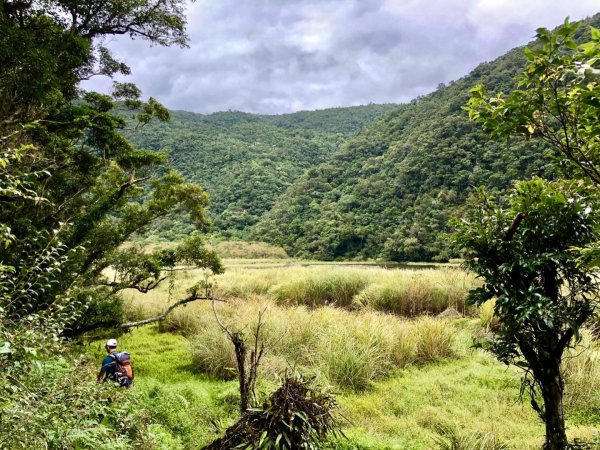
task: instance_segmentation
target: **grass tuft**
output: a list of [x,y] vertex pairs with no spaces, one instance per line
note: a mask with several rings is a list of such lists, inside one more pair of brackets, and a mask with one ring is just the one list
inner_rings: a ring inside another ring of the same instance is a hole
[[455,428],[442,425],[438,425],[435,429],[439,436],[436,440],[439,450],[507,450],[510,448],[507,443],[500,441],[494,433],[480,433],[482,432],[468,433],[462,432]]

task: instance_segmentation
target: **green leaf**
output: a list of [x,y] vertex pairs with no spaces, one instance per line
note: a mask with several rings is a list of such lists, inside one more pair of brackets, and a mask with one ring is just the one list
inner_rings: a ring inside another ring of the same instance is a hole
[[0,354],[8,354],[13,353],[13,351],[9,342],[2,342],[4,343],[0,344]]

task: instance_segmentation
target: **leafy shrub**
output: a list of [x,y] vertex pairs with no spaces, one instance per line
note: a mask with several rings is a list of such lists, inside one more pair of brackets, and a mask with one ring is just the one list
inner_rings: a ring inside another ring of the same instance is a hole
[[19,380],[19,384],[3,384],[0,399],[2,406],[0,417],[0,448],[21,449],[47,448],[54,449],[96,448],[101,441],[106,449],[129,449],[135,446],[142,447],[146,444],[150,445],[146,420],[142,412],[138,411],[138,404],[131,391],[127,391],[110,384],[97,385],[93,380],[93,375],[83,367],[60,358],[56,360],[40,361],[33,370]]

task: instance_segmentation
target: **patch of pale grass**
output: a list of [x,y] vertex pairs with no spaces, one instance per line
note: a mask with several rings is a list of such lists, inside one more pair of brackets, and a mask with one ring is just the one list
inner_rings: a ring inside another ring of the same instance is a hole
[[366,307],[376,310],[406,316],[417,316],[425,313],[432,314],[439,314],[450,307],[464,314],[467,308],[465,304],[467,293],[475,284],[474,278],[459,270],[453,269],[426,269],[411,271],[406,270],[390,271],[392,275],[381,276],[363,290],[354,298],[353,303],[356,307]]
[[288,256],[283,248],[262,242],[228,241],[222,241],[210,245],[222,258],[243,259],[286,259]]
[[584,407],[589,404],[600,404],[600,342],[593,339],[592,333],[588,330],[583,330],[581,340],[577,347],[568,351],[563,363],[563,374],[565,382],[565,405],[568,407]]
[[[304,305],[309,307],[332,306],[350,309],[366,309],[410,317],[426,314],[438,314],[449,308],[454,309],[463,314],[469,312],[465,304],[467,292],[477,284],[473,276],[457,269],[448,268],[411,270],[403,269],[386,269],[377,267],[327,266],[322,265],[310,266],[291,265],[276,267],[232,267],[223,274],[213,278],[217,296],[229,299],[239,298],[244,299],[257,295],[269,297],[281,305]],[[135,291],[126,293],[126,299],[134,299],[153,312],[163,309],[173,301],[186,295],[186,289],[205,278],[201,269],[177,272],[172,282],[165,281],[160,288],[144,295]]]
[[246,298],[252,294],[268,295],[280,304],[315,307],[328,305],[350,309],[367,309],[407,316],[416,316],[424,313],[438,314],[451,307],[464,314],[467,310],[465,304],[467,292],[477,284],[473,276],[457,269],[421,269],[417,270],[395,269],[386,269],[373,267],[315,266],[304,267],[296,266],[255,269],[235,268],[216,278],[219,290],[226,297]]
[[305,271],[304,276],[288,277],[279,281],[269,292],[278,303],[289,305],[305,305],[310,307],[327,306],[350,307],[355,296],[370,283],[368,275],[365,270],[353,269],[326,268],[320,267]]
[[454,352],[454,340],[456,333],[452,326],[449,322],[443,321],[429,317],[421,317],[415,323],[416,327],[417,345],[417,357],[420,362],[425,362],[432,361],[452,356]]
[[[385,378],[395,371],[417,362],[424,363],[453,355],[452,346],[455,333],[447,321],[433,318],[410,320],[371,311],[355,312],[337,308],[308,308],[304,306],[281,307],[266,297],[255,296],[244,300],[232,300],[225,304],[217,304],[220,320],[233,330],[242,330],[250,343],[259,311],[266,308],[262,336],[267,350],[262,368],[264,377],[274,380],[287,368],[296,368],[320,378],[339,387],[357,390],[366,388],[375,380]],[[172,330],[177,329],[188,337],[196,370],[223,379],[231,379],[235,362],[232,345],[215,321],[210,303],[198,303],[177,311],[165,321],[164,328]]]

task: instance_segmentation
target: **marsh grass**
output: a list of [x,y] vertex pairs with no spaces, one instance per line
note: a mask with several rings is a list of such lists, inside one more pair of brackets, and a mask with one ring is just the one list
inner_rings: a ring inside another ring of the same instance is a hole
[[[218,314],[228,327],[250,333],[254,325],[259,309],[268,308],[262,333],[267,349],[263,365],[263,375],[274,380],[287,368],[300,366],[304,371],[338,387],[358,390],[366,388],[375,380],[386,377],[399,369],[415,363],[426,363],[455,356],[454,341],[456,333],[449,321],[429,317],[409,320],[371,311],[356,312],[335,308],[308,308],[304,306],[291,306],[283,307],[263,297],[244,300],[232,300],[227,304],[218,306]],[[235,360],[231,344],[214,319],[209,304],[196,304],[176,313],[167,320],[163,328],[182,332],[187,337],[195,366],[199,372],[207,373],[220,379],[231,379],[235,377]]]
[[[543,425],[529,405],[517,402],[521,372],[505,366],[486,353],[473,350],[433,363],[408,365],[404,369],[376,381],[366,390],[337,389],[342,413],[349,419],[343,425],[347,437],[322,448],[342,450],[409,448],[414,449],[435,449],[439,438],[435,426],[442,424],[460,431],[463,440],[477,434],[491,436],[515,450],[533,450],[541,448],[544,432]],[[158,449],[196,449],[210,442],[236,420],[239,396],[236,381],[224,381],[199,372],[191,357],[187,340],[179,334],[161,333],[154,327],[143,327],[119,337],[120,346],[131,352],[136,370],[136,387],[129,394],[137,395],[151,425],[151,433]],[[294,336],[291,346],[300,346],[307,333],[311,340],[319,334],[289,326],[282,319],[298,320],[301,326],[315,319],[311,314],[320,314],[323,322],[347,318],[346,312],[331,308],[309,309],[295,306],[290,314],[275,307],[268,312],[269,317],[281,316],[271,322],[273,336],[279,334],[279,329],[289,329],[287,336]],[[591,441],[598,436],[598,401],[584,398],[581,404],[578,396],[567,408],[570,438]],[[461,319],[452,321],[458,341],[471,341],[465,329],[478,327],[475,320]],[[372,319],[356,322],[356,326],[363,326],[371,320],[382,327],[389,319],[400,319],[381,314],[374,314]],[[206,304],[181,311],[196,318],[204,317]],[[104,340],[93,345],[95,361],[102,361]],[[567,394],[581,382],[570,376],[566,386]],[[221,308],[221,312],[228,321],[234,316],[234,308]],[[584,379],[583,383],[598,383],[600,372],[594,372],[591,379]],[[269,382],[261,391],[268,393],[278,386]],[[402,328],[402,332],[411,334],[412,330]],[[387,319],[378,323],[379,315]],[[286,345],[280,341],[280,349]]]
[[[267,307],[268,313],[263,333],[268,351],[263,361],[263,370],[272,380],[288,367],[302,367],[307,372],[341,388],[365,389],[375,380],[385,378],[397,370],[412,364],[422,364],[455,356],[454,340],[457,334],[448,320],[429,317],[407,318],[425,312],[436,314],[448,308],[464,311],[465,290],[474,280],[456,269],[390,270],[373,267],[368,268],[329,266],[307,267],[292,266],[260,269],[235,268],[216,278],[218,296],[228,299],[228,304],[218,304],[220,317],[233,329],[251,330],[260,308]],[[235,378],[235,360],[230,342],[216,323],[209,303],[199,303],[180,308],[159,325],[162,331],[179,331],[187,337],[195,366],[198,371],[225,380]],[[138,318],[164,310],[168,303],[184,295],[185,288],[201,277],[200,271],[181,272],[169,291],[159,290],[147,294],[129,293],[126,303],[129,315]]]
[[247,298],[253,295],[267,295],[282,305],[303,305],[311,307],[334,306],[349,309],[367,309],[411,317],[423,314],[438,314],[449,308],[453,308],[463,314],[473,312],[465,306],[467,292],[478,284],[473,277],[458,269],[450,268],[410,270],[402,269],[386,269],[375,267],[317,266],[305,267],[297,266],[255,269],[235,268],[216,278],[221,295],[230,298]]
[[505,442],[500,441],[496,434],[490,432],[486,433],[479,432],[471,433],[461,431],[454,427],[439,425],[435,428],[438,435],[436,442],[439,450],[509,450],[510,446]]
[[335,270],[328,270],[310,271],[303,277],[295,277],[286,279],[273,286],[270,292],[274,298],[279,304],[292,305],[305,305],[310,307],[327,306],[335,306],[349,308],[352,304],[353,298],[369,285],[368,277],[359,271],[346,269],[345,271]]
[[596,419],[600,422],[600,389],[600,342],[596,340],[590,330],[583,330],[581,341],[575,348],[568,351],[563,363],[563,372],[565,383],[569,386],[565,391],[565,403],[567,408],[574,407],[585,410],[594,410]]
[[453,345],[456,332],[453,328],[451,323],[443,320],[434,319],[430,317],[423,317],[414,322],[417,351],[417,357],[420,362],[426,362],[438,360],[453,355]]

